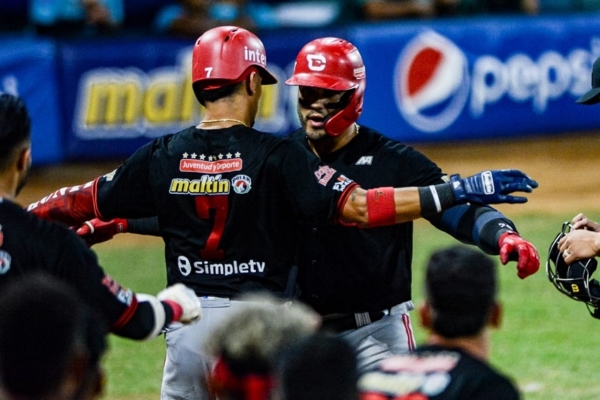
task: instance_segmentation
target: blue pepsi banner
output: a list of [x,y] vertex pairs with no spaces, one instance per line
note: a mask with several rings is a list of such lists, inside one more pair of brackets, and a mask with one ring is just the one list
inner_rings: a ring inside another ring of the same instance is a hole
[[600,14],[556,18],[526,17],[443,20],[428,24],[399,24],[380,26],[376,31],[369,27],[358,27],[349,33],[349,38],[360,50],[367,68],[367,85],[362,122],[400,140],[414,142],[491,138],[579,131],[600,128],[600,113],[592,108],[576,104],[575,100],[591,87],[591,66],[600,53]]
[[51,41],[16,38],[5,38],[0,40],[0,92],[18,95],[23,98],[30,112],[32,121],[32,156],[34,165],[61,162],[64,156],[60,135],[62,129],[61,116],[59,111],[60,101],[57,89],[56,45]]

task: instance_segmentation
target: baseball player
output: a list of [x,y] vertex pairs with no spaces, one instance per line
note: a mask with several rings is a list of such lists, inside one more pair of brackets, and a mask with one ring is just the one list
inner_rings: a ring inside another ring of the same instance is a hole
[[[348,339],[358,351],[360,369],[367,368],[387,355],[414,350],[414,340],[408,312],[414,308],[411,299],[411,267],[414,224],[410,221],[392,226],[366,230],[323,223],[316,220],[301,220],[299,284],[302,290],[301,298],[324,316],[324,326]],[[373,129],[356,123],[362,110],[366,78],[365,67],[358,49],[347,41],[339,38],[320,38],[307,43],[298,54],[293,75],[285,83],[298,86],[298,115],[303,127],[290,135],[319,156],[325,163],[359,182],[365,189],[386,186],[403,187],[436,185],[444,182],[446,177],[434,162],[411,147],[390,139]],[[424,213],[424,217],[436,227],[463,242],[475,245],[490,254],[499,254],[503,265],[510,260],[517,261],[518,277],[525,278],[539,269],[539,256],[534,246],[519,236],[513,223],[497,210],[481,204],[461,204],[440,212]],[[313,61],[320,60],[316,68]]]
[[267,290],[279,296],[290,297],[296,294],[294,267],[298,234],[296,227],[300,219],[312,219],[366,227],[384,226],[407,221],[470,201],[489,203],[504,202],[524,202],[527,198],[510,195],[515,191],[530,192],[538,184],[519,170],[488,171],[462,179],[456,176],[452,182],[420,188],[416,187],[362,189],[356,182],[323,163],[298,142],[252,129],[264,85],[275,84],[278,80],[266,70],[266,52],[260,39],[248,31],[237,27],[225,26],[209,30],[195,42],[192,59],[193,89],[200,103],[205,106],[205,113],[198,125],[157,139],[140,148],[118,169],[81,186],[61,189],[41,201],[30,205],[29,210],[41,217],[76,226],[94,218],[102,220],[157,217],[160,234],[165,242],[168,284],[183,283],[192,287],[202,301],[204,323],[167,331],[167,354],[163,377],[162,398],[210,398],[205,382],[213,362],[202,353],[203,341],[211,326],[240,307],[239,296],[248,292]]
[[422,323],[429,332],[426,345],[409,354],[390,356],[359,379],[360,400],[412,400],[459,400],[474,399],[497,400],[518,400],[520,395],[513,382],[489,365],[490,329],[499,327],[501,322],[501,306],[497,299],[498,287],[495,264],[492,259],[475,249],[460,245],[456,245],[437,251],[432,255],[426,267],[425,290],[425,303],[418,309]]
[[[559,249],[566,263],[570,264],[575,261],[596,257],[600,254],[600,224],[591,220],[583,214],[579,212],[572,220],[573,228],[559,241]],[[591,81],[592,87],[584,94],[576,100],[576,103],[586,105],[592,105],[600,102],[600,57],[595,60],[592,68]]]
[[45,271],[73,285],[90,305],[98,308],[109,325],[112,332],[120,336],[138,340],[155,338],[167,326],[176,321],[187,323],[200,318],[201,308],[196,296],[186,287],[178,285],[167,288],[156,297],[144,294],[135,294],[115,281],[101,270],[95,253],[90,250],[72,230],[58,224],[41,220],[12,201],[25,183],[31,160],[30,118],[24,102],[17,97],[9,94],[0,94],[0,289],[14,278],[38,271]]

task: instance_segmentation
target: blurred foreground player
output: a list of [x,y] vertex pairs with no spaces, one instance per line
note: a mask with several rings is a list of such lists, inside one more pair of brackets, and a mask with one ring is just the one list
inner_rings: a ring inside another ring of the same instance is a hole
[[[413,245],[413,221],[375,229],[364,229],[329,224],[316,220],[301,220],[299,284],[302,291],[301,298],[324,316],[324,328],[338,333],[350,342],[357,351],[360,369],[367,368],[385,357],[415,349],[409,312],[414,308],[411,299],[411,269]],[[386,137],[374,129],[356,123],[362,111],[366,79],[365,65],[357,48],[346,40],[329,37],[314,40],[305,45],[297,56],[294,71],[287,84],[298,86],[298,115],[303,128],[291,134],[293,138],[331,167],[353,178],[365,188],[422,186],[429,187],[449,181],[435,163],[411,147]],[[422,216],[435,226],[460,241],[477,246],[488,254],[499,255],[502,264],[516,260],[518,276],[523,279],[539,270],[539,255],[534,246],[519,235],[514,223],[494,208],[473,202],[431,212],[424,212]]]
[[384,226],[416,219],[465,202],[502,203],[526,202],[527,198],[510,195],[516,191],[531,192],[538,184],[519,170],[488,171],[462,179],[456,175],[452,183],[440,182],[429,187],[375,188],[367,190],[305,150],[298,142],[253,129],[263,86],[278,82],[267,70],[266,52],[260,39],[250,32],[239,27],[225,26],[209,30],[196,41],[192,57],[192,81],[196,97],[205,108],[205,113],[198,125],[156,139],[139,149],[115,171],[80,186],[61,189],[28,208],[39,217],[59,221],[70,226],[77,226],[95,218],[106,221],[115,218],[139,219],[157,217],[158,233],[164,240],[168,284],[183,283],[193,288],[201,300],[205,319],[203,323],[168,331],[166,335],[167,351],[161,395],[163,399],[196,398],[211,398],[207,390],[207,378],[214,364],[202,349],[211,326],[243,306],[240,295],[264,289],[284,298],[297,295],[295,276],[298,232],[295,228],[301,218],[366,227]]
[[425,283],[425,302],[419,310],[422,324],[429,332],[426,344],[410,354],[393,356],[384,360],[373,370],[362,376],[359,381],[360,400],[412,399],[427,400],[516,400],[520,398],[520,394],[512,382],[492,368],[488,363],[491,343],[488,328],[498,328],[501,321],[501,307],[497,299],[498,285],[494,261],[478,250],[459,245],[436,251],[431,257],[427,265]]
[[24,102],[16,96],[1,93],[0,98],[0,289],[14,278],[38,271],[45,271],[71,284],[88,304],[99,309],[109,325],[112,332],[120,336],[138,340],[154,338],[167,326],[173,322],[191,322],[200,318],[201,308],[196,296],[184,285],[172,286],[159,293],[158,297],[144,294],[136,294],[120,285],[103,272],[97,261],[97,257],[74,232],[58,224],[41,220],[12,201],[25,184],[31,162],[30,118]]
[[104,321],[91,307],[84,303],[76,291],[66,283],[44,272],[40,272],[17,278],[6,284],[0,292],[0,373],[0,400],[84,400],[101,398],[104,387],[104,372],[101,365],[102,358],[107,348],[106,336],[109,330]]

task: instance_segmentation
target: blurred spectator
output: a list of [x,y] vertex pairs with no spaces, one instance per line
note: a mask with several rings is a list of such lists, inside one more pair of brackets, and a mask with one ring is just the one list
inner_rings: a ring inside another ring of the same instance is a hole
[[176,3],[166,5],[157,15],[154,25],[156,31],[160,33],[164,33],[182,37],[196,38],[202,35],[206,31],[215,27],[225,25],[234,25],[252,31],[257,28],[255,21],[250,12],[245,0],[180,0]]
[[47,274],[39,273],[21,276],[3,287],[0,297],[0,377],[0,398],[4,400],[65,399],[85,400],[99,398],[102,393],[104,384],[104,376],[101,366],[101,359],[107,347],[106,341],[107,327],[104,323],[84,302],[70,286]]
[[283,356],[281,366],[279,388],[279,399],[284,400],[358,400],[357,382],[358,378],[356,355],[352,346],[340,337],[317,333],[303,340]]
[[372,21],[390,20],[408,18],[418,18],[439,17],[484,14],[512,14],[517,13],[538,14],[538,0],[358,0],[362,2],[362,15],[365,20]]
[[111,34],[117,32],[122,28],[124,19],[124,0],[30,0],[29,19],[38,34],[58,36],[74,36],[104,34]]
[[26,1],[22,0],[0,0],[0,32],[18,31],[25,29],[28,23],[28,6]]
[[362,14],[364,19],[368,21],[373,21],[390,20],[408,18],[414,18],[433,17],[435,11],[434,2],[429,0],[362,0]]
[[320,317],[306,306],[299,303],[284,303],[267,294],[245,296],[240,308],[225,317],[212,331],[205,344],[208,352],[215,358],[216,363],[210,378],[210,389],[220,400],[269,399],[275,387],[275,369],[283,353],[289,350],[292,346],[315,332],[319,325]]
[[426,345],[419,347],[412,353],[404,355],[395,355],[383,360],[377,367],[360,378],[359,385],[362,400],[411,399],[467,400],[483,399],[490,400],[517,400],[521,397],[513,383],[489,365],[490,336],[489,329],[499,327],[501,320],[501,306],[497,298],[498,286],[495,262],[479,250],[463,245],[455,245],[435,252],[431,257],[426,268],[425,289],[425,302],[419,310],[422,324],[429,332]]
[[264,7],[269,7],[270,19],[276,27],[281,28],[291,27],[310,28],[349,24],[357,21],[359,16],[359,5],[362,0],[265,0],[260,0]]

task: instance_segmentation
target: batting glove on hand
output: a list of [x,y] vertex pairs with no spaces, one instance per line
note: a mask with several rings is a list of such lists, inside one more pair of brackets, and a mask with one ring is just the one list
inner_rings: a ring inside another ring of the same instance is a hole
[[157,298],[161,301],[168,303],[174,303],[181,308],[181,315],[179,316],[175,315],[175,321],[183,323],[191,323],[200,320],[202,316],[202,312],[200,300],[194,291],[183,284],[177,282],[177,284],[170,286],[158,293]]
[[450,184],[458,203],[470,202],[487,204],[508,203],[526,203],[528,198],[508,195],[516,191],[529,192],[538,187],[538,183],[530,178],[522,171],[506,169],[507,170],[494,170],[484,171],[466,178],[462,178],[457,174],[450,177]]
[[517,261],[517,273],[519,278],[523,279],[539,271],[540,261],[539,255],[536,249],[532,244],[521,237],[515,232],[510,231],[502,234],[498,242],[500,250],[499,253],[501,262],[504,266],[510,261]]
[[77,235],[78,235],[84,239],[89,247],[93,246],[95,244],[104,242],[112,239],[116,234],[128,232],[128,223],[126,219],[115,219],[108,221],[103,221],[97,218],[90,221],[86,221],[81,227],[76,230]]

